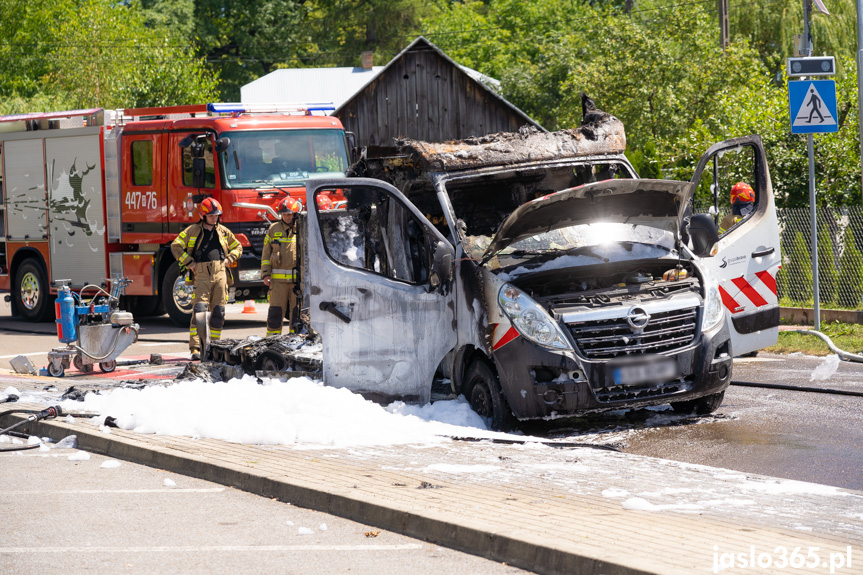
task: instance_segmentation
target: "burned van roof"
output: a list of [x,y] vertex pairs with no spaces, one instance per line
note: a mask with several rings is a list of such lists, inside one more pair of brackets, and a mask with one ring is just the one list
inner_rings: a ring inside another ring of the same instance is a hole
[[435,172],[449,172],[497,166],[504,166],[551,161],[557,161],[586,156],[613,154],[622,154],[627,146],[623,123],[617,118],[596,108],[591,100],[583,95],[583,120],[580,127],[553,132],[542,132],[534,127],[523,127],[517,132],[503,132],[441,143],[427,142],[405,138],[396,141],[400,154],[410,157],[414,166],[422,171]]

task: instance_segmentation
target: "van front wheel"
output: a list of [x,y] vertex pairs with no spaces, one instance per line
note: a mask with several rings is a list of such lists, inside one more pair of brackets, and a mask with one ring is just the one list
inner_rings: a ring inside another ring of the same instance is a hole
[[709,395],[693,400],[677,402],[671,402],[671,406],[676,413],[687,414],[705,415],[710,414],[717,410],[721,405],[726,391],[721,392]]
[[492,430],[508,431],[514,428],[516,424],[516,420],[502,393],[496,374],[486,362],[481,360],[475,360],[468,368],[465,375],[467,397],[472,409],[484,419]]

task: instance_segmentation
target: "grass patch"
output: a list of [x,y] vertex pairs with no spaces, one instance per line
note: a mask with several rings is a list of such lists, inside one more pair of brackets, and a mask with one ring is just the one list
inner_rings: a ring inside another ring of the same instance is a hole
[[[780,331],[777,344],[763,351],[774,353],[788,353],[799,352],[809,355],[824,356],[832,353],[826,343],[816,336],[801,334],[790,331]],[[821,332],[828,336],[839,349],[853,353],[863,353],[863,325],[837,322],[826,323],[822,321]]]

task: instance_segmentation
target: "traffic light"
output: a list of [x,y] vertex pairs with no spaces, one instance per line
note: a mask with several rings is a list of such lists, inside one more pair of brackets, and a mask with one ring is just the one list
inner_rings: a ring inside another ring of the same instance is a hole
[[835,62],[834,57],[830,56],[824,57],[805,57],[787,58],[788,77],[813,76],[830,76],[835,75]]

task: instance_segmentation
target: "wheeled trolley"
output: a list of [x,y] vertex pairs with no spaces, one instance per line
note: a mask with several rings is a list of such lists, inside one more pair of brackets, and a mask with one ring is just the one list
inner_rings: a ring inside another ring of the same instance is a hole
[[[98,286],[85,286],[78,294],[70,290],[68,280],[58,280],[59,291],[55,307],[59,341],[68,345],[49,351],[47,370],[50,376],[62,377],[70,364],[83,373],[92,373],[97,362],[102,372],[109,373],[116,369],[116,358],[137,339],[139,328],[131,313],[118,309],[120,296],[130,280],[119,277],[112,281],[110,294]],[[86,303],[82,294],[89,288],[97,288],[97,293]]]

